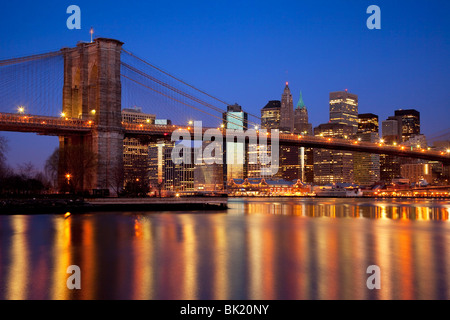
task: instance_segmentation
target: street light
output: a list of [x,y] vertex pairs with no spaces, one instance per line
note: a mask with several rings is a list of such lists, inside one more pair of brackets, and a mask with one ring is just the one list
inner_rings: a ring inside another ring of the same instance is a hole
[[62,118],[66,117],[66,114],[63,112],[61,112],[60,115]]
[[72,177],[70,173],[67,173],[65,176],[67,180],[67,184],[70,185],[70,181],[71,177]]
[[17,109],[17,110],[19,114],[23,114],[25,112],[25,108],[23,106],[19,106]]
[[188,122],[188,125],[192,125],[193,123],[192,119],[191,121],[190,119]]

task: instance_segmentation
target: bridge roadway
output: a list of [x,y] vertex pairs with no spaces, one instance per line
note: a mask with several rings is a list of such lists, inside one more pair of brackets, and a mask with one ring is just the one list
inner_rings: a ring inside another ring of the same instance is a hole
[[[306,136],[295,134],[279,134],[279,141],[280,145],[287,145],[338,150],[343,150],[368,153],[393,155],[403,157],[408,157],[434,161],[439,161],[450,166],[450,153],[441,151],[437,151],[420,148],[414,148],[403,146],[392,146],[379,143],[373,143],[347,139],[342,139],[314,136]],[[0,113],[0,131],[28,132],[37,133],[43,135],[53,135],[57,136],[85,134],[97,128],[93,120],[83,120],[74,118],[52,117],[20,114],[4,113]],[[159,125],[127,123],[122,123],[125,136],[152,136],[153,139],[168,139],[174,130],[186,129],[193,135],[193,128],[173,125]],[[202,128],[204,132],[211,128]],[[217,128],[223,133],[223,129]],[[270,138],[268,142],[270,145]]]

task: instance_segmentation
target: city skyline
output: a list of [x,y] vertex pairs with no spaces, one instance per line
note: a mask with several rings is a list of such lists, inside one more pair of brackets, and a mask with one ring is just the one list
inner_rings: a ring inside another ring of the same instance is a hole
[[[169,71],[174,71],[183,79],[229,102],[237,102],[245,111],[255,114],[270,100],[279,99],[279,90],[287,80],[292,90],[294,102],[298,100],[298,92],[302,91],[308,109],[310,122],[315,126],[325,121],[323,115],[328,105],[328,92],[347,89],[359,96],[359,113],[376,113],[382,121],[398,109],[416,109],[422,113],[422,132],[428,135],[447,128],[445,115],[448,110],[449,93],[445,90],[450,84],[449,67],[445,60],[450,52],[448,22],[445,18],[447,3],[391,3],[384,1],[377,3],[382,11],[382,30],[370,30],[364,25],[368,16],[365,12],[368,4],[356,2],[342,4],[330,1],[319,4],[287,2],[284,7],[267,2],[260,3],[255,7],[248,4],[239,6],[235,3],[198,5],[181,2],[169,9],[164,3],[149,8],[146,4],[131,3],[126,7],[121,7],[121,15],[115,5],[106,6],[79,1],[82,12],[82,30],[69,30],[64,26],[67,18],[65,3],[50,8],[29,2],[19,9],[17,3],[6,3],[5,12],[11,12],[1,20],[0,25],[11,32],[2,35],[2,42],[9,44],[0,49],[0,58],[30,54],[72,45],[80,40],[89,41],[89,27],[94,26],[94,36],[105,36],[123,40],[127,48],[133,48],[145,58]],[[35,153],[35,161],[42,164],[57,145],[57,139],[29,134],[1,133],[10,139],[9,163],[13,165],[28,161],[30,152]],[[121,22],[128,14],[136,21],[131,27]],[[110,17],[117,19],[116,25],[110,23]],[[275,14],[282,18],[269,20]],[[210,17],[199,22],[199,16]],[[157,113],[152,110],[144,110],[148,113]],[[431,114],[424,110],[435,110]],[[199,12],[204,15],[191,14]]]

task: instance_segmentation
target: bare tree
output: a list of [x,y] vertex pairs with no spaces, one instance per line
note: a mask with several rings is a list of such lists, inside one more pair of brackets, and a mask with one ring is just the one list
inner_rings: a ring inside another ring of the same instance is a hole
[[62,167],[66,170],[64,174],[67,174],[68,183],[73,192],[78,192],[83,191],[86,187],[91,185],[92,181],[90,180],[92,177],[98,161],[97,155],[93,152],[87,149],[82,145],[77,145],[75,146],[69,146],[64,149],[63,158],[63,163]]
[[22,164],[20,164],[18,166],[18,172],[20,176],[24,179],[33,179],[37,175],[37,171],[33,164],[30,161]]
[[58,176],[59,156],[59,148],[56,148],[46,161],[44,167],[45,173],[47,177],[51,182],[53,187],[57,187]]
[[8,142],[6,138],[2,136],[0,136],[0,176],[2,176],[6,174],[6,172],[8,169],[5,162],[6,157],[5,155],[8,148]]
[[123,164],[118,164],[114,166],[113,167],[110,176],[109,182],[111,187],[115,192],[118,197],[124,186],[124,175],[125,177]]

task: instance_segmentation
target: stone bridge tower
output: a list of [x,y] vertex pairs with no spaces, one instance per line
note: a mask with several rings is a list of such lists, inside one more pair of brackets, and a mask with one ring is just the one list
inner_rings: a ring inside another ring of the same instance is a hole
[[64,60],[63,113],[67,117],[69,117],[93,121],[93,129],[89,134],[60,137],[59,179],[60,187],[69,186],[76,191],[84,191],[96,189],[107,189],[114,190],[113,185],[117,184],[115,180],[123,169],[123,139],[124,135],[121,120],[121,93],[120,60],[122,42],[113,39],[97,38],[91,43],[80,43],[74,48],[62,48]]

